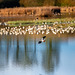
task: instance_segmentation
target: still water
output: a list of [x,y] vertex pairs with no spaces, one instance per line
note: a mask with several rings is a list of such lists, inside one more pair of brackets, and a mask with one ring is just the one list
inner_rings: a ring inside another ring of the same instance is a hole
[[[37,17],[33,16],[10,16],[4,17],[6,16],[2,17],[0,15],[0,21],[1,23],[4,19],[5,22],[10,21],[15,21],[19,20],[17,21],[22,20],[20,21],[24,20],[22,21],[31,20],[35,20]],[[59,19],[66,18],[75,18],[75,13],[69,13],[71,14],[67,13],[62,13],[62,15],[53,15],[49,17],[38,17],[38,18],[39,20],[43,19],[42,20],[46,19],[50,19],[61,18]]]
[[3,35],[1,36],[0,34],[0,75],[75,75],[75,34],[71,35],[71,34],[64,35],[66,34],[59,35],[61,36],[59,37],[56,35],[54,35],[50,33],[51,34],[45,35],[47,36],[46,38],[46,42],[44,42],[40,44],[38,44],[38,42],[40,39],[40,38],[44,36],[44,34],[42,35],[38,34],[40,35],[28,35],[30,34],[22,35],[15,36],[13,35]]

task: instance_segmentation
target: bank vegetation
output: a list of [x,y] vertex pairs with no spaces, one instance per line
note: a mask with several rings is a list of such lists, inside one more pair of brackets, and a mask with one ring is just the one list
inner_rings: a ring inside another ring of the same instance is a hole
[[15,7],[31,7],[44,6],[68,6],[66,7],[71,6],[75,6],[75,0],[0,0],[0,8],[4,8],[8,7],[6,8]]

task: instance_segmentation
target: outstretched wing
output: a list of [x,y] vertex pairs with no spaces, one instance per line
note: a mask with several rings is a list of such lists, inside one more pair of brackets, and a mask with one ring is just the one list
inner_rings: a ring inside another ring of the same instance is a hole
[[42,41],[39,41],[38,44],[42,43]]
[[44,35],[38,43],[39,44],[43,42],[45,42],[46,35],[45,37]]
[[47,38],[45,37],[47,36],[43,36],[43,39]]

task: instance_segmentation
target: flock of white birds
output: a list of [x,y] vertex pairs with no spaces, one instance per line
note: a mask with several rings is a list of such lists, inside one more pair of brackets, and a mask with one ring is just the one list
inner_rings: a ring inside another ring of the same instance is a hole
[[36,35],[41,34],[47,34],[51,33],[56,34],[61,33],[59,34],[70,33],[74,33],[75,31],[75,27],[70,27],[72,26],[64,27],[66,28],[60,27],[61,28],[57,27],[58,28],[48,25],[35,25],[33,26],[24,26],[12,27],[8,27],[10,26],[0,28],[0,35],[25,35],[26,33],[31,34],[38,34]]

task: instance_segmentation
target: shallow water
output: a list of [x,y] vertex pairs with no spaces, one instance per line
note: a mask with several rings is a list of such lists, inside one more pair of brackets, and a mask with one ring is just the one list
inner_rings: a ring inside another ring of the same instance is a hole
[[[0,22],[5,21],[5,22],[10,21],[18,21],[16,20],[20,21],[19,20],[23,21],[26,20],[24,21],[29,20],[35,20],[37,17],[33,16],[3,16],[5,17],[0,17]],[[75,18],[75,13],[69,13],[71,14],[67,13],[63,13],[60,15],[56,15],[56,14],[49,17],[38,17],[38,19],[41,20],[46,19],[50,19],[61,18],[59,19],[66,18]]]
[[44,36],[44,34],[42,35],[31,35],[27,34],[25,35],[20,35],[16,36],[12,35],[3,35],[1,36],[0,34],[0,75],[74,75],[75,73],[75,34],[60,35],[60,37],[56,36],[58,35],[48,34],[46,38],[46,42],[44,42],[40,44],[38,44],[38,42],[40,39],[40,38]]

